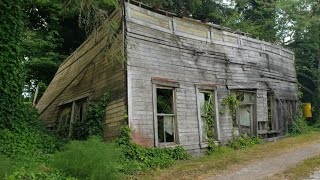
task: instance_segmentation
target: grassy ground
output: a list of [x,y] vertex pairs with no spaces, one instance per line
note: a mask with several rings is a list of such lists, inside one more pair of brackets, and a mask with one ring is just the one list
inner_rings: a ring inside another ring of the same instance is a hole
[[310,176],[313,171],[314,171],[320,167],[320,156],[318,156],[308,159],[294,167],[291,168],[283,172],[284,173],[277,174],[269,178],[275,180],[280,179],[278,180],[283,179],[297,180],[306,178]]
[[160,170],[160,169],[152,171],[141,173],[128,178],[135,179],[173,179],[171,178],[180,179],[200,179],[227,171],[231,171],[236,168],[240,166],[246,165],[253,161],[255,161],[264,158],[270,157],[274,155],[288,152],[303,146],[311,143],[319,138],[320,132],[310,132],[310,133],[297,136],[293,137],[289,137],[278,140],[275,142],[267,142],[259,145],[255,145],[251,147],[244,150],[234,150],[226,147],[222,147],[216,150],[216,152],[209,156],[204,156],[197,158],[193,158],[187,161],[179,161],[174,165],[169,168]]

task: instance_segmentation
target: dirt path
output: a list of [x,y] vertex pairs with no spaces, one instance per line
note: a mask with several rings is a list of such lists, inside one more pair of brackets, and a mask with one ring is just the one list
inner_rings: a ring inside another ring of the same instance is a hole
[[250,180],[265,179],[269,179],[272,175],[283,171],[290,167],[295,165],[304,160],[320,154],[320,142],[319,140],[312,143],[291,151],[284,154],[277,155],[273,157],[264,159],[257,161],[255,161],[250,164],[232,172],[220,174],[220,175],[207,178],[209,180]]

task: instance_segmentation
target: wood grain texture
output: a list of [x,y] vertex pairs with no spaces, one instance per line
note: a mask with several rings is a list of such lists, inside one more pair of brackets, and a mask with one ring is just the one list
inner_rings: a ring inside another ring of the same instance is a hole
[[[142,138],[147,146],[153,146],[155,141],[152,95],[152,77],[168,78],[180,83],[180,87],[176,91],[178,136],[180,144],[190,151],[195,152],[200,152],[199,127],[195,84],[204,83],[217,84],[217,100],[219,104],[219,110],[226,109],[224,113],[218,113],[219,119],[220,138],[222,143],[226,142],[232,135],[232,121],[229,111],[220,103],[230,94],[230,90],[245,89],[255,89],[256,95],[254,134],[258,132],[258,122],[266,122],[268,118],[267,91],[273,90],[279,98],[289,100],[297,100],[296,72],[294,66],[294,53],[282,47],[241,35],[219,30],[209,25],[175,17],[167,17],[127,3],[127,31],[126,35],[127,57],[128,87],[130,92],[129,103],[129,122],[137,137]],[[280,125],[285,129],[286,124],[283,113]],[[292,109],[290,105],[289,111]]]

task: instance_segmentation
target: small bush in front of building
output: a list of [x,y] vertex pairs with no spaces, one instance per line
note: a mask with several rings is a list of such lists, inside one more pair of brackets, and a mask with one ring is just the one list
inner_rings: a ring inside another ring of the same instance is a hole
[[227,146],[231,148],[236,150],[240,149],[244,149],[250,146],[257,144],[260,144],[264,141],[261,138],[253,136],[250,136],[243,134],[237,137],[235,135],[233,138],[228,141]]
[[54,137],[47,133],[40,130],[29,127],[25,127],[25,129],[19,128],[15,130],[0,130],[0,154],[4,155],[12,159],[23,161],[28,161],[32,160],[37,161],[41,161],[46,158],[47,155],[55,152],[61,146],[61,142]]
[[120,168],[122,172],[129,174],[139,171],[141,171],[149,169],[164,168],[168,167],[173,164],[177,160],[185,160],[191,157],[180,145],[174,148],[145,148],[133,142],[130,136],[131,131],[128,126],[124,126],[121,131],[121,134],[117,141],[117,143],[124,154],[121,161],[121,166]]
[[296,135],[306,133],[311,131],[312,130],[312,126],[311,128],[307,123],[306,118],[302,117],[302,115],[298,115],[294,118],[296,119],[288,126],[288,133],[291,135]]
[[27,169],[24,167],[21,168],[15,171],[4,179],[13,180],[22,180],[20,179],[27,180],[76,180],[76,178],[69,177],[65,177],[62,173],[56,170],[47,169],[39,168],[31,169]]
[[62,151],[56,153],[53,157],[52,163],[51,165],[58,170],[66,175],[81,179],[103,180],[114,179],[119,179],[118,169],[117,168],[121,153],[116,147],[116,145],[112,143],[104,143],[100,137],[91,137],[86,141],[72,141],[66,144]]

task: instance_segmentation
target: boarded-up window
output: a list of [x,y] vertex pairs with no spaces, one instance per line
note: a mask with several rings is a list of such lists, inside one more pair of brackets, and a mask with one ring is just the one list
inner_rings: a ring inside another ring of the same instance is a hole
[[158,142],[161,143],[175,142],[175,108],[174,93],[174,89],[172,88],[157,88],[156,91],[157,112],[158,138]]

